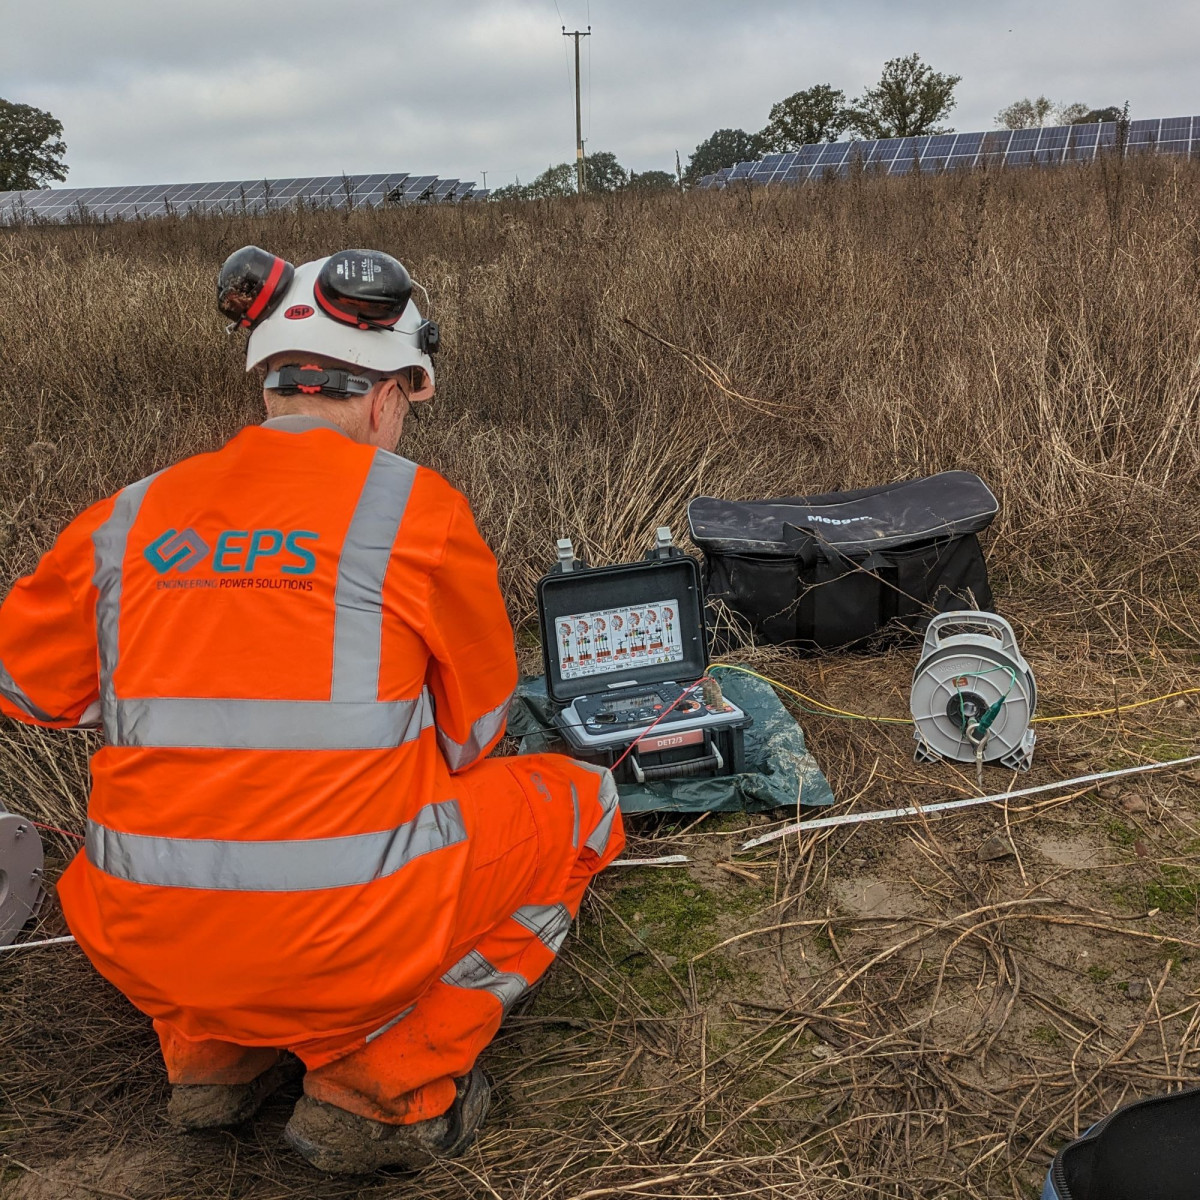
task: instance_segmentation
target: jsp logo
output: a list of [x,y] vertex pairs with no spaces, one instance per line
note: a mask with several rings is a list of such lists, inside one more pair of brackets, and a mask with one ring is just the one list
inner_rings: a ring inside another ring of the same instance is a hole
[[[302,543],[316,543],[320,537],[317,531],[299,530],[256,529],[252,530],[224,530],[218,537],[212,556],[212,571],[223,574],[253,574],[272,559],[282,575],[303,576],[312,574],[316,567],[316,555]],[[209,556],[210,547],[192,528],[181,531],[167,530],[144,549],[143,555],[159,575],[164,575],[173,569],[180,573],[192,570]]]
[[185,572],[200,563],[208,555],[210,547],[193,529],[189,528],[179,532],[169,529],[145,548],[144,556],[159,574],[165,574],[173,568],[179,572]]

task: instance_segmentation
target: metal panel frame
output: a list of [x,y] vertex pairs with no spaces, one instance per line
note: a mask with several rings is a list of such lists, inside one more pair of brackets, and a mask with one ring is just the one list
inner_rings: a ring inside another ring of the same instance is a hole
[[[399,172],[199,183],[41,189],[0,192],[0,223],[25,219],[72,221],[82,215],[102,219],[139,219],[192,211],[202,213],[256,211],[301,204],[345,208],[347,180],[353,206],[418,202],[457,202],[487,198],[491,193],[470,182]],[[984,165],[1021,166],[1088,162],[1117,147],[1117,122],[1011,131],[1003,130],[813,144],[739,163],[700,178],[697,189],[719,189],[738,181],[766,184],[797,183],[831,174],[845,177],[856,164],[880,174],[903,174],[914,169],[961,169]],[[1200,116],[1141,119],[1129,123],[1125,153],[1172,153],[1188,157],[1200,154]]]
[[[698,188],[722,188],[730,181],[743,180],[773,184],[802,182],[829,174],[845,177],[856,162],[881,174],[903,174],[915,169],[962,169],[985,165],[1018,167],[1092,161],[1103,151],[1117,147],[1117,124],[1112,122],[1064,126],[1047,126],[1022,130],[996,130],[902,138],[810,144],[790,152],[765,155],[755,163],[742,162],[700,179]],[[1200,153],[1200,116],[1146,119],[1130,122],[1125,152],[1160,152],[1190,156]]]

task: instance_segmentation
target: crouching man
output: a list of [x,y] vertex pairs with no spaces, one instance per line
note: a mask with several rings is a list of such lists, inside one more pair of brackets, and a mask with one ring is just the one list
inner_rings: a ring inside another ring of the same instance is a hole
[[433,397],[437,327],[419,316],[404,267],[385,253],[352,250],[296,268],[252,246],[230,257],[218,284],[221,309],[249,331],[247,370],[265,366],[266,422],[243,430],[219,451],[187,459],[94,505],[69,525],[32,575],[17,582],[0,609],[0,711],[46,727],[102,726],[106,742],[93,759],[86,842],[57,889],[71,930],[97,969],[154,1021],[172,1088],[168,1114],[188,1130],[227,1125],[249,1118],[278,1084],[303,1063],[304,1093],[287,1126],[288,1141],[319,1169],[357,1173],[392,1164],[415,1168],[468,1147],[488,1110],[490,1087],[477,1062],[508,1009],[548,968],[568,933],[588,882],[625,844],[612,776],[557,755],[485,759],[503,734],[517,666],[494,558],[477,531],[466,500],[436,473],[394,454],[409,406]]

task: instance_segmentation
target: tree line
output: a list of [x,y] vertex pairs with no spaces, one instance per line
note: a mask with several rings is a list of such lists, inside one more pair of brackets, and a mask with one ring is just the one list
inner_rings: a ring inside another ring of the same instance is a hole
[[46,187],[52,181],[64,182],[68,169],[64,162],[66,150],[62,124],[48,112],[26,104],[16,103],[0,98],[0,191],[16,191]]
[[[626,189],[652,191],[694,186],[700,179],[739,162],[752,161],[769,153],[794,151],[805,145],[836,142],[845,138],[879,139],[955,132],[943,123],[956,104],[954,92],[962,76],[938,72],[915,53],[887,61],[878,82],[850,101],[844,91],[824,82],[801,89],[771,106],[766,126],[755,134],[739,128],[718,129],[696,147],[680,175],[659,169],[640,173],[626,171],[610,151],[585,156],[586,190],[607,193]],[[1080,102],[1056,103],[1043,96],[1016,100],[996,114],[996,126],[1006,129],[1034,128],[1045,125],[1128,120],[1128,111],[1114,106],[1096,108]],[[555,164],[527,183],[517,182],[492,191],[495,199],[536,199],[575,194],[577,184],[574,163]]]
[[[956,132],[942,123],[956,104],[954,91],[962,76],[937,72],[915,53],[887,61],[878,82],[849,103],[843,90],[821,83],[793,93],[771,107],[765,128],[754,134],[741,129],[719,129],[698,145],[690,157],[682,182],[692,186],[701,178],[742,161],[752,161],[766,154],[795,151],[804,145],[835,142],[846,138],[879,139]],[[1056,103],[1041,95],[1035,99],[1023,98],[1003,108],[995,117],[997,127],[1016,130],[1054,124],[1075,124],[1128,119],[1127,107],[1096,108],[1083,103]]]
[[[942,123],[957,103],[953,94],[962,77],[937,71],[915,54],[888,60],[877,83],[849,102],[844,91],[824,82],[802,89],[772,105],[766,126],[755,134],[738,128],[719,129],[695,147],[683,171],[649,170],[641,173],[625,169],[610,150],[585,155],[586,189],[591,192],[608,193],[625,190],[649,193],[693,186],[704,176],[768,153],[794,151],[804,145],[835,142],[846,137],[873,139],[955,132]],[[67,179],[62,123],[44,110],[0,98],[0,192],[39,188]],[[1096,108],[1080,102],[1060,103],[1041,96],[1020,98],[999,111],[995,119],[998,127],[1015,130],[1057,124],[1128,121],[1128,106]],[[528,183],[517,182],[492,190],[494,199],[540,199],[575,194],[577,170],[572,162],[554,164]]]
[[822,82],[794,93],[771,106],[765,128],[753,134],[741,129],[719,129],[697,146],[690,159],[683,179],[689,184],[737,162],[756,159],[765,154],[795,151],[804,145],[836,142],[848,136],[870,139],[953,132],[941,124],[956,104],[954,91],[962,76],[937,72],[916,53],[888,60],[877,83],[849,102],[844,91]]
[[[696,147],[680,177],[666,171],[626,172],[610,151],[585,156],[587,191],[610,192],[627,188],[650,191],[692,186],[702,177],[739,162],[753,160],[768,152],[794,150],[805,144],[836,141],[848,131],[864,137],[906,136],[938,131],[937,125],[954,106],[953,92],[961,77],[936,72],[915,54],[887,62],[879,82],[850,103],[843,91],[821,83],[785,98],[771,107],[767,126],[755,135],[740,129],[719,129]],[[517,182],[492,192],[496,199],[534,199],[575,193],[576,173],[573,164],[562,163],[549,168],[530,183]]]
[[1093,108],[1081,102],[1067,103],[1055,102],[1042,95],[1035,99],[1023,98],[1010,104],[999,112],[995,119],[1000,128],[1013,130],[1033,128],[1049,125],[1064,125],[1128,121],[1128,106],[1109,106],[1102,108]]
[[[647,192],[670,190],[680,186],[675,173],[661,170],[651,170],[643,172],[628,171],[620,165],[616,155],[608,151],[600,151],[585,155],[585,188],[590,193],[610,193],[623,190]],[[541,199],[575,194],[577,190],[577,173],[574,163],[564,162],[549,167],[534,179],[524,184],[518,179],[512,184],[492,190],[491,198],[500,200],[513,199]]]

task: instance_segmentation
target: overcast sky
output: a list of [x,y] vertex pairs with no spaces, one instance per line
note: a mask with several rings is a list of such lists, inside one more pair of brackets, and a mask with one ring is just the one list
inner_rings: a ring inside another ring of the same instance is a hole
[[590,0],[154,0],[0,0],[0,96],[50,110],[65,126],[70,185],[132,184],[405,171],[503,184],[574,157],[574,112],[568,48],[559,28],[594,27],[583,51],[583,121],[589,150],[612,150],[627,167],[673,169],[676,148],[684,157],[717,127],[762,128],[772,102],[814,83],[829,82],[852,96],[877,78],[884,60],[916,51],[937,69],[962,75],[950,124],[961,131],[992,128],[998,108],[1027,93],[1100,106],[1130,100],[1134,117],[1200,113],[1200,0],[837,0]]

